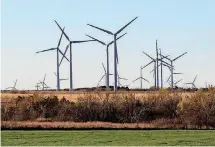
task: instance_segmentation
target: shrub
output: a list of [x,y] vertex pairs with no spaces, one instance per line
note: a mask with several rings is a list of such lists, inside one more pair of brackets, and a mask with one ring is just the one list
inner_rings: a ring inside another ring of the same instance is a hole
[[186,122],[187,125],[192,125],[197,128],[212,127],[214,128],[215,126],[215,89],[213,88],[212,88],[207,91],[209,92],[204,92],[201,90],[197,91],[192,97],[193,98],[188,99],[185,101],[180,103],[179,108],[180,112],[180,116],[183,121]]
[[190,126],[196,128],[215,128],[215,88],[210,87],[207,92],[201,89],[200,89],[194,94],[182,99],[182,95],[178,92],[170,93],[167,89],[163,89],[157,93],[153,94],[149,94],[144,97],[137,96],[134,94],[113,94],[100,92],[96,92],[93,94],[87,94],[78,98],[77,102],[71,102],[63,98],[60,100],[55,96],[46,96],[35,94],[32,96],[23,97],[19,96],[10,103],[4,104],[1,105],[1,116],[2,120],[7,121],[11,120],[20,121],[44,119],[54,121],[70,121],[79,122],[98,121],[120,123],[137,123],[146,121],[163,120],[159,122],[166,127],[170,122],[176,123],[171,125],[173,127],[179,124],[182,127],[189,128]]

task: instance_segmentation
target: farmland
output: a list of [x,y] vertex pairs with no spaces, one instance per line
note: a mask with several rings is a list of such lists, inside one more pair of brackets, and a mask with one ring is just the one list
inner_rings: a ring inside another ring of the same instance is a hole
[[[102,97],[107,94],[117,95],[134,94],[136,98],[137,97],[146,97],[152,95],[158,94],[160,92],[156,91],[120,91],[116,93],[112,91],[107,92],[105,91],[93,91],[89,92],[79,91],[73,91],[72,93],[64,91],[27,91],[21,92],[23,91],[18,91],[15,93],[14,93],[10,91],[6,92],[1,92],[0,99],[1,102],[5,102],[10,101],[10,100],[19,96],[31,96],[35,94],[46,96],[54,95],[61,99],[64,97],[68,100],[71,101],[75,101],[80,97],[86,96],[89,95],[101,96]],[[195,91],[187,92],[189,91],[185,91],[183,92],[177,92],[175,93],[179,93],[183,95],[183,97],[194,95]]]
[[40,146],[67,146],[78,145],[83,146],[88,145],[92,146],[99,145],[103,145],[110,146],[108,145],[123,146],[130,146],[153,145],[157,145],[174,146],[178,145],[183,146],[189,145],[204,146],[211,145],[211,146],[215,144],[215,131],[199,131],[193,130],[187,131],[179,130],[181,131],[173,130],[164,130],[160,131],[156,130],[150,131],[120,131],[116,131],[110,130],[112,131],[97,130],[99,131],[2,131],[2,146],[31,146],[35,145]]

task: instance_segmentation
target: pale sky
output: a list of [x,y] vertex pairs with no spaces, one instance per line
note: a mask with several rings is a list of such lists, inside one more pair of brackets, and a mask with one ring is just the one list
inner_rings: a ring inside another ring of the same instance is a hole
[[[119,72],[121,76],[130,80],[126,81],[121,81],[122,85],[129,84],[140,75],[140,66],[149,63],[150,59],[142,53],[143,50],[155,58],[155,40],[158,39],[158,44],[162,51],[165,55],[169,54],[172,59],[185,52],[189,52],[174,63],[177,72],[181,72],[185,74],[175,76],[175,80],[184,80],[177,86],[185,86],[183,83],[192,81],[197,74],[196,87],[204,87],[206,83],[215,85],[215,44],[215,0],[209,0],[134,0],[130,1],[126,0],[110,0],[106,1],[96,0],[8,0],[2,0],[1,11],[1,89],[12,86],[17,78],[17,89],[34,89],[35,84],[39,81],[43,79],[45,72],[47,75],[46,82],[49,87],[56,88],[56,77],[53,72],[56,72],[56,51],[52,51],[39,54],[35,52],[45,49],[56,47],[61,33],[54,21],[56,19],[63,28],[65,25],[65,31],[72,40],[84,40],[89,38],[84,35],[88,34],[106,42],[112,41],[113,37],[103,32],[97,30],[88,26],[87,23],[115,32],[138,15],[138,19],[125,29],[121,34],[127,32],[127,35],[118,41],[119,63]],[[73,45],[73,82],[74,88],[83,87],[92,87],[97,85],[99,79],[104,73],[102,66],[102,61],[106,66],[106,56],[105,47],[95,42]],[[153,64],[147,68],[143,70],[143,76],[150,81],[150,84],[144,82],[143,87],[148,88],[154,84],[153,78],[150,72],[153,68]],[[65,59],[60,69],[60,78],[69,78],[69,65]],[[113,46],[110,47],[110,72],[113,72]],[[64,36],[60,49],[63,51],[68,43]],[[69,88],[69,81],[63,81],[60,88]],[[140,87],[139,80],[135,83],[131,84],[131,88],[136,88]],[[170,73],[166,68],[164,74],[164,81],[166,81]],[[113,82],[113,75],[110,80],[111,85]],[[105,85],[105,78],[101,84]]]

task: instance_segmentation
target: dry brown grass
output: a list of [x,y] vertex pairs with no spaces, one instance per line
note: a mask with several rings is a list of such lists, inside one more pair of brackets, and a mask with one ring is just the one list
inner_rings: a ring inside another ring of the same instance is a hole
[[157,128],[156,121],[140,123],[119,123],[101,122],[63,122],[39,122],[33,121],[34,122],[29,121],[21,122],[14,121],[16,122],[8,121],[2,121],[1,123],[1,127],[4,128],[9,128],[13,129],[18,128],[55,128],[60,128],[64,129],[69,128],[77,128],[75,129],[82,128],[90,129],[95,128],[114,128],[121,129],[126,128],[130,129],[135,128]]
[[[115,93],[111,92],[99,92],[77,93],[76,94],[76,100],[69,99],[65,95],[59,98],[56,94],[38,93],[32,96],[22,97],[18,96],[17,98],[6,96],[6,103],[2,104],[1,113],[2,120],[7,121],[25,121],[34,121],[32,122],[26,122],[30,126],[37,123],[41,127],[38,119],[42,118],[46,121],[53,121],[52,125],[56,125],[54,121],[58,124],[64,121],[79,122],[71,124],[76,126],[82,122],[91,128],[95,127],[99,128],[99,124],[102,122],[110,122],[108,123],[102,123],[101,128],[104,124],[108,127],[117,127],[116,123],[120,123],[121,127],[125,127],[124,124],[128,122],[131,128],[134,122],[138,128],[141,124],[144,126],[149,123],[149,127],[160,128],[194,128],[215,127],[215,88],[211,87],[208,91],[200,90],[194,93],[172,92],[166,90],[162,90],[158,92],[119,92]],[[94,122],[90,124],[88,121]],[[74,96],[75,94],[71,94],[69,95]],[[62,127],[64,126],[58,125],[57,126]],[[22,125],[20,124],[15,124],[16,125]],[[46,123],[50,122],[43,122]]]
[[[80,97],[84,97],[88,95],[92,95],[95,97],[106,97],[104,96],[108,94],[113,95],[118,95],[119,97],[126,94],[134,94],[136,98],[137,97],[140,97],[145,98],[149,96],[158,95],[159,93],[160,92],[152,91],[147,91],[143,92],[137,91],[123,91],[115,93],[113,92],[103,92],[105,91],[99,92],[75,92],[71,93],[62,91],[63,92],[52,91],[48,91],[42,92],[44,91],[37,92],[33,91],[29,91],[24,94],[18,93],[8,93],[10,92],[5,93],[1,93],[0,96],[0,101],[1,103],[5,103],[9,102],[13,99],[19,97],[17,96],[22,96],[26,97],[31,96],[35,94],[44,95],[42,96],[47,96],[54,95],[58,97],[58,99],[62,99],[63,97],[70,101],[74,101],[75,102]],[[191,97],[196,92],[176,92],[180,94],[181,94],[183,99],[185,99]]]

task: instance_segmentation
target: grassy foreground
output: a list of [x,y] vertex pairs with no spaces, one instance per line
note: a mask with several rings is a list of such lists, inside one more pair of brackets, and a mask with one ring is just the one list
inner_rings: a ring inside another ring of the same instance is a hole
[[89,145],[93,146],[96,145],[104,145],[108,146],[112,145],[119,146],[126,146],[155,145],[171,146],[178,145],[184,146],[189,145],[195,145],[202,146],[211,145],[215,145],[215,131],[197,130],[161,130],[139,131],[130,131],[120,130],[116,131],[111,130],[109,131],[100,130],[96,131],[1,131],[1,141],[3,146],[31,146],[35,145],[40,146],[63,146],[82,145],[80,146]]

